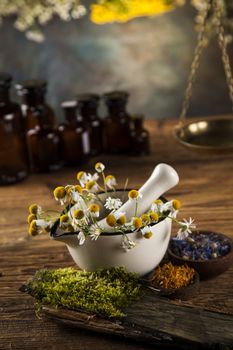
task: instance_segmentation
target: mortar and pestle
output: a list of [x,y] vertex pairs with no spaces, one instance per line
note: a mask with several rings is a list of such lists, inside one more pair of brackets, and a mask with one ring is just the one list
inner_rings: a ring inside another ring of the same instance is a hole
[[[109,268],[119,266],[125,267],[127,271],[136,273],[140,276],[145,275],[154,269],[161,261],[166,253],[170,238],[172,222],[170,218],[166,218],[154,225],[150,227],[153,235],[150,239],[144,239],[140,231],[127,233],[128,237],[137,244],[134,248],[126,252],[121,248],[122,232],[112,232],[112,228],[107,225],[105,218],[103,218],[99,221],[99,225],[107,232],[102,233],[96,241],[93,241],[88,235],[84,245],[80,245],[77,237],[78,233],[56,235],[56,232],[51,234],[52,239],[65,243],[74,261],[81,269],[93,271],[99,268]],[[149,178],[139,190],[141,196],[138,200],[138,206],[137,215],[139,216],[148,211],[153,201],[175,186],[179,181],[178,175],[174,168],[166,164],[162,163],[157,165]],[[115,193],[116,197],[121,199],[124,204],[115,213],[124,212],[128,221],[134,216],[135,202],[127,199],[127,192],[120,190]],[[110,194],[103,193],[98,196],[104,201]]]

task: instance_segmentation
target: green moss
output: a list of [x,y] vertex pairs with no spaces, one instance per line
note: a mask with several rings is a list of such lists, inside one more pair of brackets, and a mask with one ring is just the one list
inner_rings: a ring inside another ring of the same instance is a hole
[[38,270],[32,280],[27,283],[24,290],[34,297],[39,305],[46,304],[55,307],[62,307],[74,310],[82,310],[106,317],[121,317],[125,316],[123,309],[139,297],[141,289],[141,283],[136,275],[125,271],[124,269],[119,267],[107,270],[101,269],[95,272],[88,272],[79,270],[72,268],[68,268],[53,270]]

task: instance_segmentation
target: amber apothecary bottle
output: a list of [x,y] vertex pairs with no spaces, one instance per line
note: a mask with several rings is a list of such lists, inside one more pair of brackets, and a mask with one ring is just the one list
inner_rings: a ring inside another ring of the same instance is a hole
[[130,119],[129,115],[126,110],[126,106],[129,94],[127,92],[119,91],[114,91],[103,95],[106,104],[108,109],[108,114],[104,121],[104,130],[103,134],[104,142],[104,148],[107,153],[128,153],[130,146]]
[[102,122],[98,115],[98,108],[100,97],[96,94],[81,94],[76,96],[77,100],[78,114],[82,119],[88,131],[90,139],[90,154],[94,156],[99,154],[102,152],[103,146],[102,147],[103,137]]
[[43,109],[44,121],[47,126],[54,127],[55,125],[55,117],[54,112],[51,106],[47,103],[45,98],[47,87],[47,82],[43,80],[26,80],[22,82],[15,85],[18,95],[21,96],[22,101],[21,106],[22,112],[25,119],[25,127],[27,131],[41,125],[41,122],[38,120],[41,114],[41,110]]
[[133,115],[131,119],[131,128],[130,141],[131,149],[130,153],[133,155],[140,156],[150,155],[150,146],[149,133],[143,126],[144,117],[141,115]]
[[54,171],[59,170],[62,166],[61,154],[60,149],[60,142],[58,133],[55,129],[50,126],[46,124],[47,118],[46,114],[44,114],[44,108],[37,107],[38,115],[38,125],[31,129],[27,131],[27,143],[28,147],[31,172],[36,173],[45,173]]
[[90,152],[90,144],[89,135],[87,129],[84,124],[82,118],[80,118],[77,112],[77,101],[64,101],[61,105],[65,115],[65,123],[59,125],[58,129],[60,137],[62,157],[65,165],[70,166],[76,166],[84,163],[88,160]]
[[25,133],[23,127],[23,121],[20,106],[17,104],[11,101],[9,92],[11,84],[12,78],[9,74],[0,73],[0,185],[5,185],[15,183],[22,180],[28,176],[28,159],[26,147]]

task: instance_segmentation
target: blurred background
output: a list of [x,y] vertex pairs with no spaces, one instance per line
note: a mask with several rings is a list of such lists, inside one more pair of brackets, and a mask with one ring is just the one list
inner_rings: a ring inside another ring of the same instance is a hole
[[[117,89],[127,90],[130,94],[128,109],[130,113],[143,113],[147,119],[155,119],[178,118],[180,111],[197,37],[195,26],[196,9],[187,2],[185,6],[178,7],[173,11],[151,18],[145,17],[137,18],[125,23],[118,23],[99,25],[91,22],[88,15],[78,19],[65,22],[56,17],[41,28],[46,39],[41,44],[27,39],[24,33],[19,31],[14,27],[15,17],[6,17],[0,27],[1,52],[0,57],[0,71],[10,72],[15,82],[25,79],[37,78],[48,80],[48,101],[54,107],[58,120],[62,120],[63,116],[60,106],[61,102],[72,98],[79,93],[88,92],[102,93]],[[232,112],[227,90],[220,52],[214,38],[204,53],[194,90],[189,112],[189,116],[197,116],[222,114]],[[232,44],[228,44],[230,57],[233,57]],[[11,96],[19,101],[14,88]]]

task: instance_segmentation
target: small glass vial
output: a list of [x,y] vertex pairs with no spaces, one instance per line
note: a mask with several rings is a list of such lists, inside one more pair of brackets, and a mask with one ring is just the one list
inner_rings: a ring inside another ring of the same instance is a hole
[[129,115],[126,110],[126,106],[128,99],[129,93],[122,91],[112,91],[114,92],[107,93],[103,96],[108,109],[108,115],[104,121],[104,130],[103,134],[104,142],[104,148],[107,153],[117,153],[128,154],[130,147],[130,119]]
[[61,143],[61,147],[62,157],[65,165],[73,167],[85,163],[89,159],[90,149],[90,141],[88,132],[82,120],[79,116],[77,112],[77,101],[64,101],[61,105],[65,115],[65,123],[59,125],[58,129]]
[[55,129],[50,126],[46,125],[47,116],[44,112],[44,108],[38,108],[39,117],[38,118],[38,125],[31,129],[27,131],[27,143],[29,154],[31,172],[36,173],[45,173],[59,170],[62,166],[59,135]]
[[0,73],[0,185],[6,185],[15,183],[25,179],[28,175],[29,170],[28,167],[28,156],[27,152],[25,134],[23,126],[23,119],[20,107],[18,104],[11,101],[9,92],[11,85],[12,79],[11,75],[4,73]]
[[51,106],[46,103],[45,97],[47,86],[47,82],[42,80],[26,80],[22,82],[15,85],[18,95],[22,97],[22,102],[21,107],[23,115],[25,119],[25,127],[27,131],[41,125],[41,122],[38,120],[41,114],[41,110],[43,109],[44,121],[47,126],[54,127],[55,125],[55,117],[54,112]]
[[133,155],[138,156],[145,156],[150,154],[150,146],[149,133],[145,128],[144,130],[143,125],[144,117],[141,115],[133,115],[131,119],[131,129],[130,140],[131,140],[130,144],[131,149],[130,153]]
[[103,148],[102,144],[103,140],[102,133],[102,122],[98,115],[98,111],[97,113],[100,97],[96,94],[81,94],[76,96],[77,100],[78,113],[81,117],[89,133],[90,141],[90,154],[93,156],[97,155],[101,153]]

